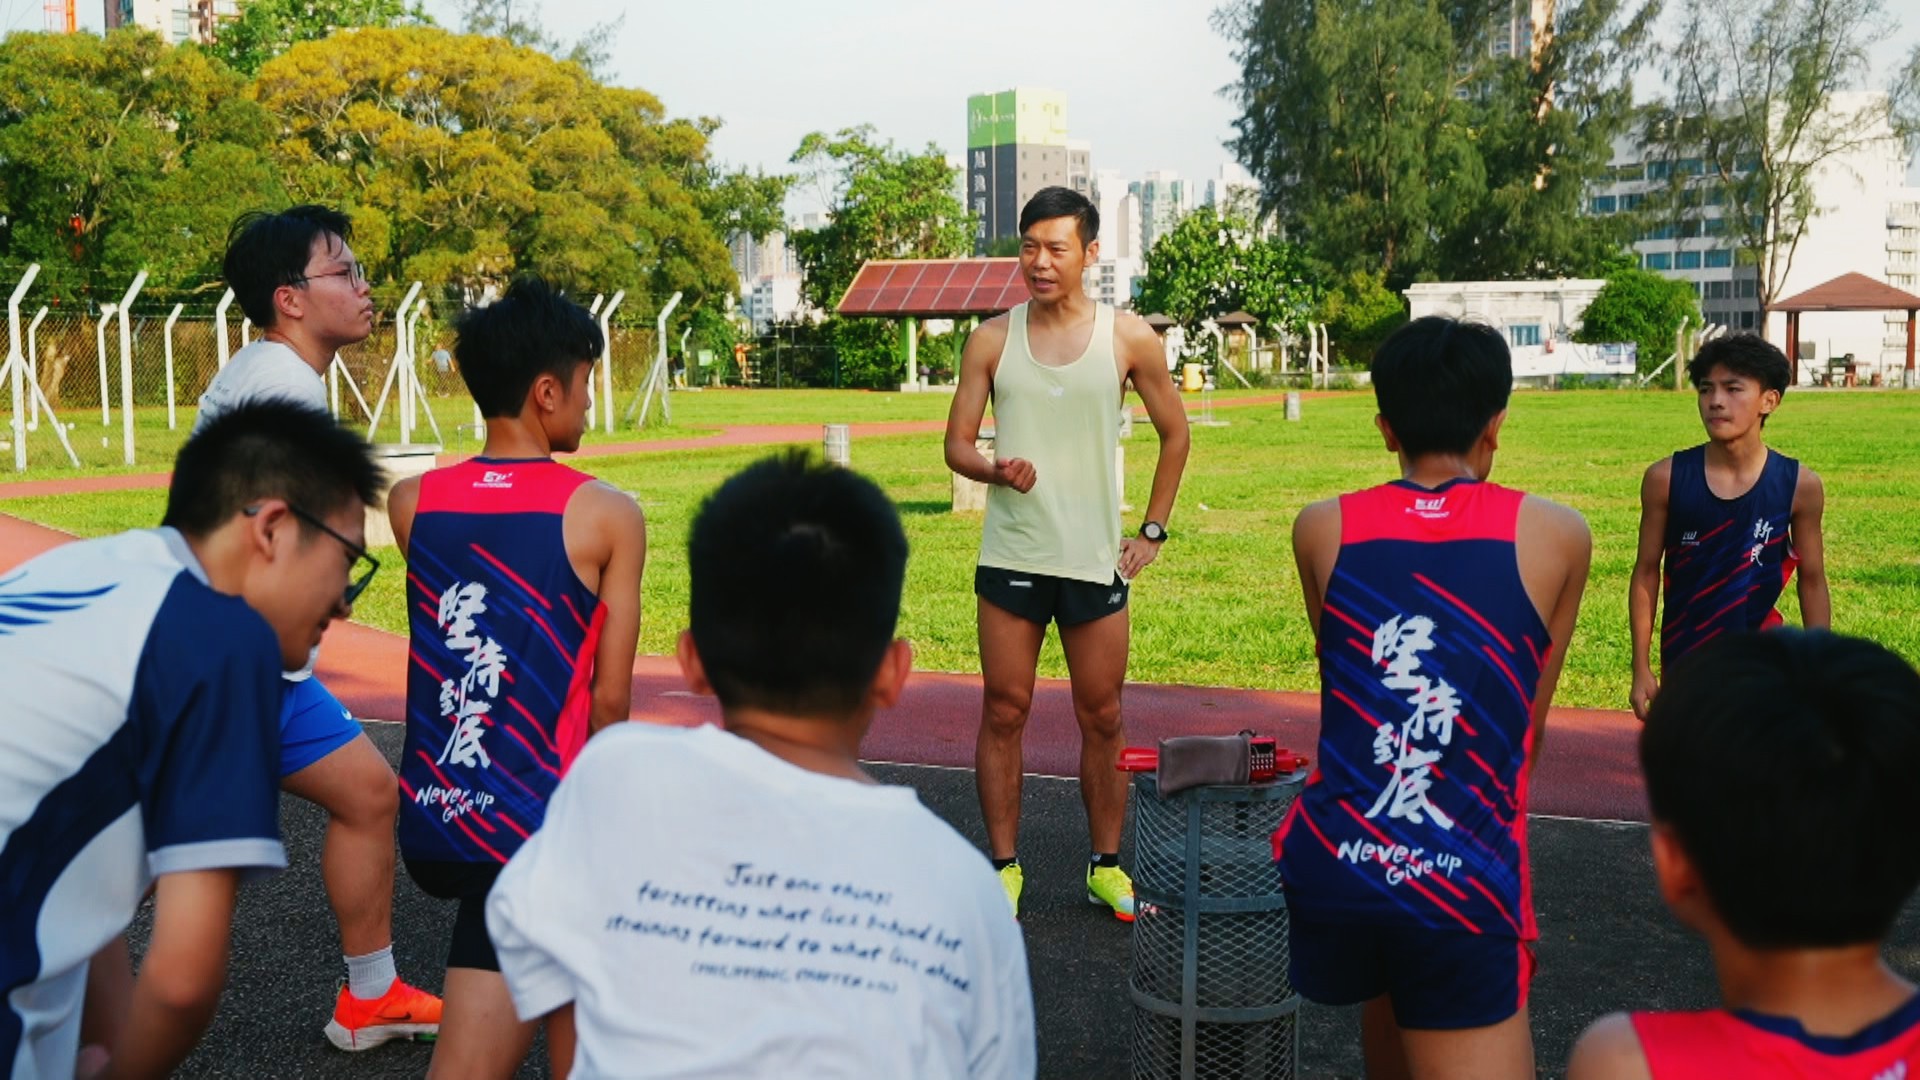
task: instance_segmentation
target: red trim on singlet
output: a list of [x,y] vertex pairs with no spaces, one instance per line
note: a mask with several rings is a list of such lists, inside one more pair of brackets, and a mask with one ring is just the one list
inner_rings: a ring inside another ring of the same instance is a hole
[[593,480],[591,476],[547,459],[505,461],[476,458],[455,465],[430,471],[423,476],[416,514],[446,511],[464,513],[562,513],[576,488]]
[[604,629],[607,615],[606,604],[596,605],[591,617],[591,622],[574,663],[573,673],[555,729],[555,739],[560,756],[562,777],[579,754],[590,733],[590,720],[592,703],[592,681],[595,670],[595,654]]
[[[1516,539],[1518,510],[1526,494],[1485,482],[1462,482],[1434,491],[1398,484],[1388,484],[1340,496],[1342,545],[1384,540],[1419,542],[1486,540],[1512,542]],[[1427,517],[1417,504],[1440,500],[1441,510]]]

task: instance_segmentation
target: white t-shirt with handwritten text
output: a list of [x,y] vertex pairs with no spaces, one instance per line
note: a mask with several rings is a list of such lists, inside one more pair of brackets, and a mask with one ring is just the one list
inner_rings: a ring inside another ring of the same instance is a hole
[[505,867],[488,900],[488,926],[519,1015],[529,1020],[573,1002],[577,1035],[575,1077],[1033,1077],[1036,1067],[1033,1009],[1024,944],[999,882],[982,854],[902,787],[868,785],[802,770],[716,727],[683,730],[627,722],[596,734],[555,792],[543,825]]

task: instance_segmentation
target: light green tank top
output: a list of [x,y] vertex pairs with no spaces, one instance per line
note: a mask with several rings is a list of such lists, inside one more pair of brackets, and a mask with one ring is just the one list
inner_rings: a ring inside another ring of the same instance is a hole
[[989,487],[979,565],[1104,584],[1113,582],[1119,553],[1120,511],[1115,471],[1121,384],[1114,344],[1114,308],[1097,304],[1092,334],[1084,352],[1072,362],[1055,368],[1034,360],[1027,338],[1027,303],[1010,311],[1007,337],[992,384],[996,459],[1021,458],[1034,463],[1038,481],[1026,495],[1006,486]]

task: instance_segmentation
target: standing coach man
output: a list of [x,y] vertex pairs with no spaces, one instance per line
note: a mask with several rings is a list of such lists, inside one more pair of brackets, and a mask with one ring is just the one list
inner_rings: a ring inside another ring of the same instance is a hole
[[[1098,259],[1098,212],[1088,199],[1063,187],[1039,191],[1022,210],[1020,264],[1032,299],[981,325],[967,341],[946,434],[945,458],[953,472],[990,486],[975,588],[984,695],[975,769],[992,859],[1016,913],[1024,877],[1017,856],[1022,774],[1022,737],[1031,706],[1038,656],[1048,622],[1058,622],[1082,744],[1080,775],[1092,850],[1086,881],[1089,902],[1110,907],[1122,921],[1134,918],[1133,885],[1118,860],[1127,788],[1116,767],[1123,740],[1121,697],[1129,647],[1128,593],[1130,580],[1155,559],[1168,536],[1166,527],[1190,445],[1185,413],[1167,373],[1161,341],[1144,321],[1093,301],[1082,288],[1082,273]],[[1116,465],[1119,411],[1130,379],[1146,407],[1161,444],[1144,523],[1135,535],[1122,539]],[[974,446],[990,398],[997,428],[995,461],[988,461]]]

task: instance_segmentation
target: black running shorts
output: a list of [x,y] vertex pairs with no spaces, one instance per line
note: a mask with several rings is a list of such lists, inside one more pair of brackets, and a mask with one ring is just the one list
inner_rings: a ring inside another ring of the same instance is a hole
[[485,906],[490,890],[504,866],[490,863],[408,859],[405,864],[408,874],[424,893],[439,899],[456,901],[457,906],[446,964],[447,968],[466,968],[497,972],[501,967],[486,927]]
[[1116,572],[1110,584],[1103,585],[1053,576],[1028,573],[980,565],[975,574],[975,592],[983,600],[1028,621],[1044,625],[1051,621],[1069,627],[1087,623],[1121,611],[1127,606],[1129,583]]

